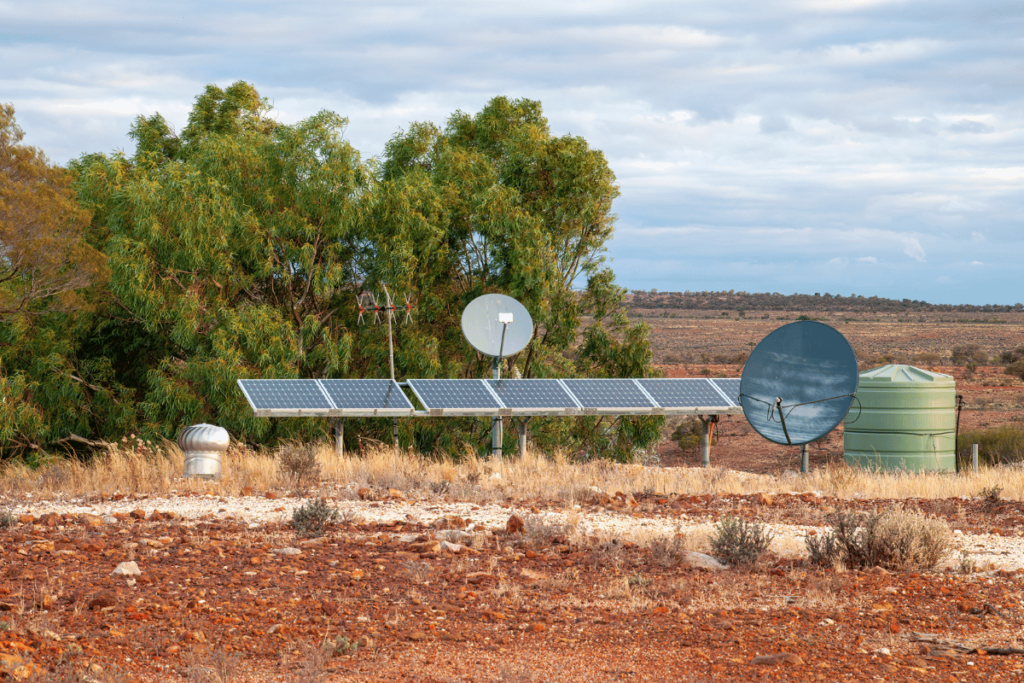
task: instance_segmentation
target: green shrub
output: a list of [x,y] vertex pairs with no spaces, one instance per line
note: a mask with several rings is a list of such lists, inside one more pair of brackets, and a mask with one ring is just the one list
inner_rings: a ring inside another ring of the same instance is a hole
[[1024,380],[1024,359],[1017,360],[1008,365],[1004,370],[1004,374],[1014,376]]
[[1005,351],[1001,354],[1000,359],[1002,362],[1008,365],[1012,365],[1020,361],[1024,361],[1024,345],[1021,345],[1012,350]]
[[337,508],[329,506],[326,502],[318,498],[307,502],[293,511],[292,524],[296,531],[305,536],[310,538],[322,536],[327,530],[331,526],[339,520],[340,514]]
[[681,450],[688,453],[694,451],[700,447],[702,439],[702,425],[699,419],[690,417],[692,418],[686,418],[676,427],[671,436],[672,440],[676,442]]
[[955,347],[952,350],[952,364],[966,367],[972,365],[976,368],[977,366],[987,363],[989,359],[987,354],[976,344],[968,344]]
[[17,518],[10,511],[4,510],[0,512],[0,529],[5,529],[13,527],[17,523]]
[[851,569],[877,566],[894,570],[914,570],[934,568],[949,548],[953,534],[945,521],[928,517],[919,512],[894,509],[879,513],[866,514],[842,511],[831,514],[828,519],[832,529],[824,534],[806,537],[806,544],[812,563],[824,567],[844,566]]
[[1024,461],[1024,429],[1008,425],[990,429],[965,431],[961,432],[958,439],[957,457],[962,468],[971,466],[972,444],[979,444],[979,463],[989,465],[1010,464]]
[[728,516],[716,525],[710,540],[713,555],[727,564],[741,566],[750,566],[756,563],[767,550],[774,535],[759,523]]

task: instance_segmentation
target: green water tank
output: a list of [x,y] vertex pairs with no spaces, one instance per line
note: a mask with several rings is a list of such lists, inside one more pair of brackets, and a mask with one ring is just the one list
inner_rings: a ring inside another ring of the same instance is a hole
[[855,401],[844,421],[844,459],[848,464],[883,470],[934,470],[955,471],[956,390],[954,377],[904,365],[887,365],[860,373]]

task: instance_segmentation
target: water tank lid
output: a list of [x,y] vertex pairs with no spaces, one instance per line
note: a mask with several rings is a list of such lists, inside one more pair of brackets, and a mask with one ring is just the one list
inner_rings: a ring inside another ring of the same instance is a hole
[[861,383],[878,384],[890,383],[897,384],[924,384],[955,385],[954,378],[950,375],[933,372],[908,365],[890,364],[862,372],[859,376]]

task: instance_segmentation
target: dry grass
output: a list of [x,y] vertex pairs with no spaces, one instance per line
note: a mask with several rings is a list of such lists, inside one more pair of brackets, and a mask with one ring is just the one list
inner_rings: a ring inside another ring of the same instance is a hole
[[[575,463],[561,454],[528,453],[525,457],[493,463],[470,454],[461,459],[421,457],[410,452],[384,448],[338,457],[327,443],[313,446],[320,479],[311,483],[314,488],[340,488],[349,495],[363,487],[382,492],[395,488],[414,498],[434,498],[441,496],[484,503],[509,498],[562,502],[570,506],[588,500],[593,492],[642,492],[664,495],[782,493],[816,491],[841,498],[927,498],[978,497],[979,491],[1000,488],[1002,499],[1019,500],[1024,496],[1024,467],[984,468],[976,474],[874,472],[840,465],[816,470],[805,476],[768,476],[715,468],[664,468],[617,464],[605,461]],[[32,494],[43,498],[132,492],[154,494],[189,491],[236,496],[247,486],[259,491],[279,488],[290,480],[274,450],[258,451],[234,444],[223,458],[223,477],[217,481],[182,478],[184,458],[178,447],[168,441],[159,447],[125,442],[86,462],[55,457],[35,470],[15,461],[0,468],[0,493],[9,495]]]

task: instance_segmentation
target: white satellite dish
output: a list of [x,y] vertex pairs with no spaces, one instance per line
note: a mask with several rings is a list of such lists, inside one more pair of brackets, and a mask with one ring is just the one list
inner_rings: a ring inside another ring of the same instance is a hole
[[480,353],[495,358],[508,357],[520,352],[526,347],[533,335],[533,324],[531,316],[525,307],[512,297],[500,294],[485,294],[475,299],[467,305],[462,314],[461,323],[462,330],[469,344]]

